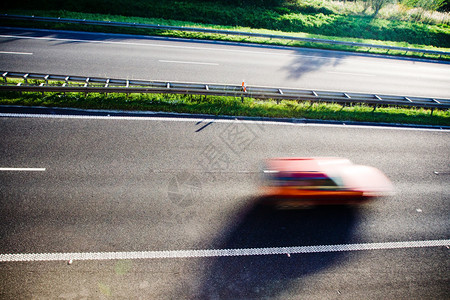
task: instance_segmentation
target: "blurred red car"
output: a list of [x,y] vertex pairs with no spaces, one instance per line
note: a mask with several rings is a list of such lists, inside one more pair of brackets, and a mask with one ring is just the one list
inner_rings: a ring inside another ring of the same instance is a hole
[[393,193],[393,187],[389,179],[380,171],[373,167],[352,164],[348,159],[342,158],[334,158],[326,157],[324,158],[274,158],[267,161],[263,171],[264,177],[263,191],[265,198],[283,206],[301,206],[341,204],[356,204],[365,202],[374,197],[389,195]]

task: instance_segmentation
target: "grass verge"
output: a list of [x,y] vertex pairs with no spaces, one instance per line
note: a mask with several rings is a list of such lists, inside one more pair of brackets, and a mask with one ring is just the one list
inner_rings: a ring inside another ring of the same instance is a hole
[[[413,57],[420,57],[432,59],[450,60],[450,56],[445,55],[425,54],[410,52],[373,48],[348,46],[275,39],[235,36],[231,35],[159,30],[141,29],[125,27],[98,26],[74,24],[65,24],[38,22],[30,22],[7,20],[0,20],[0,26],[23,27],[30,27],[46,29],[69,30],[112,33],[131,34],[172,37],[195,39],[228,41],[275,45],[345,51]],[[248,27],[207,24],[156,18],[128,17],[117,15],[108,15],[62,11],[16,11],[11,12],[15,14],[81,19],[85,19],[103,21],[122,22],[146,24],[154,24],[228,30],[247,32],[312,38],[371,44],[413,48],[449,52],[449,48],[421,44],[402,41],[393,41],[328,35],[300,32],[283,32],[278,30],[262,29],[256,29]]]
[[247,98],[242,102],[240,97],[232,97],[185,95],[161,94],[134,94],[130,95],[120,94],[97,94],[69,93],[65,94],[49,93],[44,95],[37,93],[1,92],[0,97],[0,105],[42,106],[49,107],[64,107],[90,109],[127,110],[191,113],[217,115],[289,118],[298,118],[330,120],[391,123],[430,125],[450,126],[450,110],[432,110],[420,108],[379,107],[374,111],[374,107],[363,104],[359,105],[345,106],[338,104],[302,102],[284,100],[278,105],[276,101]]
[[118,15],[130,17],[158,18],[206,24],[260,28],[285,32],[302,32],[332,36],[398,41],[406,41],[411,43],[449,47],[448,36],[450,29],[447,23],[431,24],[414,21],[407,21],[396,18],[373,18],[371,12],[362,11],[363,7],[343,11],[333,7],[329,1],[305,0],[277,0],[273,1],[255,0],[147,0],[143,1],[115,0],[83,0],[71,1],[49,0],[39,2],[28,0],[17,2],[7,1],[0,10],[7,11],[31,10],[89,13],[109,15]]

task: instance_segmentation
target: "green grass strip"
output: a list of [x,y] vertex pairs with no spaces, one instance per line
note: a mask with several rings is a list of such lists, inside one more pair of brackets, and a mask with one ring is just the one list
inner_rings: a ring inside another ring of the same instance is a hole
[[[271,45],[312,48],[378,54],[387,54],[396,56],[417,57],[432,59],[450,60],[450,56],[446,55],[425,54],[385,49],[349,46],[286,40],[216,34],[193,32],[187,32],[167,30],[157,30],[122,27],[100,26],[73,24],[68,24],[37,22],[29,22],[9,20],[0,20],[0,26],[27,27],[62,30],[71,30],[91,32],[98,32],[143,35],[172,37],[207,40],[214,40],[251,43]],[[236,31],[297,37],[322,39],[399,47],[406,47],[420,49],[450,52],[449,48],[395,41],[388,41],[359,38],[350,38],[307,33],[301,32],[284,32],[275,30],[261,29],[256,29],[248,27],[216,25],[164,19],[135,17],[128,17],[116,15],[108,15],[62,11],[16,11],[12,13],[23,15],[32,15],[44,17],[56,17],[105,21],[178,26]]]
[[450,110],[433,110],[420,108],[378,107],[374,110],[373,106],[361,104],[348,106],[343,106],[339,104],[302,102],[282,100],[280,104],[273,100],[262,100],[247,98],[242,102],[240,97],[203,96],[197,95],[151,94],[133,94],[129,95],[121,94],[100,94],[68,93],[64,94],[56,93],[43,94],[35,93],[1,92],[0,97],[0,105],[40,106],[49,107],[64,107],[88,109],[171,112],[217,115],[287,118],[298,118],[330,120],[391,123],[450,126]]

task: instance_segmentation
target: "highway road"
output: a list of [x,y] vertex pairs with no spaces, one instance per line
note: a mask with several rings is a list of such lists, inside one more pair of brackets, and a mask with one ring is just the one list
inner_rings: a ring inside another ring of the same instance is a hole
[[446,62],[429,61],[417,59],[405,59],[383,56],[283,47],[274,47],[216,42],[110,34],[87,33],[26,29],[0,28],[0,70],[11,71],[120,78],[231,84],[240,85],[243,80],[249,85],[355,92],[446,98],[450,97],[450,64]]
[[[53,115],[44,117],[0,117],[0,299],[108,299],[248,299],[252,298],[303,299],[448,299],[450,295],[449,224],[449,208],[450,135],[448,130],[437,130],[309,124],[300,124],[171,118],[63,117]],[[384,171],[393,182],[397,193],[393,197],[379,199],[361,207],[332,207],[304,210],[269,210],[257,205],[259,180],[258,170],[263,159],[278,156],[343,156],[356,163],[374,166]],[[317,253],[298,253],[300,246],[311,246]],[[428,247],[427,241],[447,240],[442,245]],[[7,254],[16,254],[17,261],[6,261]],[[333,252],[317,245],[336,245]],[[281,252],[276,255],[262,255],[270,249]],[[356,243],[366,250],[349,251]],[[235,249],[234,256],[228,257],[224,249]],[[45,261],[56,255],[67,255],[57,260]],[[249,248],[256,249],[254,255],[246,255]],[[26,257],[30,252],[47,255]],[[393,242],[403,242],[396,248]],[[144,258],[133,259],[138,254]]]

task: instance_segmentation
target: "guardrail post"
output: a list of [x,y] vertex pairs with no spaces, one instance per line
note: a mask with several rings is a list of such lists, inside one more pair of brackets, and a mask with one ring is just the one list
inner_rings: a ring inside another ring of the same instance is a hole
[[7,85],[8,83],[8,78],[7,80],[6,75],[8,75],[8,72],[6,72],[2,74],[3,80],[4,80],[3,85]]
[[[90,77],[86,78],[84,86],[86,89],[89,85],[90,78],[88,78]],[[85,95],[86,98],[88,94],[88,93],[86,90]]]
[[[209,86],[207,85],[205,85],[205,90],[208,91],[209,91]],[[207,95],[205,93],[204,97],[204,101],[208,100],[207,99]]]
[[[46,84],[42,82],[42,84],[41,82],[39,86],[42,87]],[[42,90],[41,95],[44,96],[44,91],[43,92]]]
[[[109,77],[106,81],[105,86],[105,88],[109,87],[110,80]],[[108,93],[105,93],[105,96],[108,96]]]
[[26,74],[23,76],[24,82],[25,83],[23,84],[28,85],[28,83],[27,79],[29,75],[30,74]]
[[[70,76],[66,76],[68,77],[65,77],[65,81],[62,86],[63,87],[67,86],[68,82]],[[66,92],[64,90],[63,95],[66,96]]]

